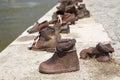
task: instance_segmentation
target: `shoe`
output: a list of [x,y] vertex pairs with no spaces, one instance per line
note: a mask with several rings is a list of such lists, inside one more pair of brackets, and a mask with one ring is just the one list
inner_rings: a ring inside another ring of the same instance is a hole
[[80,58],[85,59],[89,57],[89,58],[93,58],[96,54],[100,54],[100,53],[96,48],[92,47],[91,47],[87,49],[83,49],[80,53]]
[[41,63],[39,67],[39,72],[43,73],[52,74],[59,73],[70,72],[79,70],[79,62],[76,51],[74,47],[75,45],[75,41],[76,43],[75,39],[70,39],[72,40],[68,39],[70,40],[63,40],[58,42],[56,48],[56,50],[51,58],[46,61]]
[[78,7],[77,11],[77,15],[79,19],[90,17],[90,12],[86,9],[85,4],[80,4]]
[[49,24],[56,24],[58,20],[56,12],[54,12],[52,16],[52,18],[49,22]]
[[63,25],[58,23],[56,24],[55,24],[53,28],[57,31],[59,32],[57,33],[64,33],[62,34],[70,33],[70,28],[68,24]]
[[63,25],[61,26],[61,30],[60,33],[65,34],[71,33],[70,32],[70,28],[68,24]]
[[62,15],[62,23],[63,25],[66,24],[70,24],[68,23],[72,24],[75,24],[76,18],[74,14],[67,13],[64,13],[63,17]]
[[99,44],[95,47],[101,52],[106,53],[113,53],[114,52],[114,48],[111,46],[112,45],[108,43],[108,44],[97,43]]
[[65,12],[68,13],[74,13],[76,17],[77,13],[77,10],[75,6],[73,5],[69,5],[65,7]]
[[49,22],[47,21],[45,21],[41,23],[36,22],[35,26],[34,26],[28,30],[27,31],[29,34],[37,32],[42,29],[49,26]]
[[106,62],[111,60],[111,58],[109,54],[109,53],[113,53],[114,52],[114,48],[110,45],[112,44],[105,44],[99,43],[96,47],[98,51],[99,51],[103,54],[99,55],[96,55],[96,60],[100,62]]
[[[29,48],[32,50],[42,50],[50,52],[53,52],[55,49],[56,45],[56,41],[55,30],[49,27],[45,27],[47,28],[41,29],[39,33],[40,33],[39,39],[33,43],[32,47]],[[59,37],[59,36],[58,35],[58,37]]]

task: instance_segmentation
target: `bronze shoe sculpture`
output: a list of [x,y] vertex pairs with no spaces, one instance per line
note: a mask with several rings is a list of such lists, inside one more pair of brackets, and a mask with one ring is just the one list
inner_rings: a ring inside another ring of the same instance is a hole
[[[40,34],[38,38],[33,44],[30,48],[32,50],[43,50],[51,52],[55,50],[56,45],[56,41],[55,30],[49,27],[47,27],[45,28],[41,30],[40,29]],[[59,31],[57,37],[60,38],[61,38],[60,33],[59,35]]]
[[65,12],[68,13],[74,13],[76,17],[77,13],[77,10],[75,6],[73,5],[69,5],[65,7]]
[[52,28],[60,33],[65,34],[70,33],[70,29],[69,24],[67,24],[63,25],[58,23],[56,24],[52,27],[51,25],[51,29]]
[[62,16],[62,24],[75,24],[76,18],[74,14],[67,13],[63,13],[65,14]]
[[76,40],[74,39],[65,39],[67,40],[62,40],[58,41],[56,46],[56,50],[51,58],[46,61],[41,63],[39,67],[39,72],[49,74],[62,73],[66,72],[70,72],[79,70],[79,62],[76,51],[74,45],[75,47],[75,44]]
[[56,12],[54,12],[52,16],[52,18],[49,22],[49,24],[56,24],[58,19]]
[[[65,34],[63,33],[67,34],[65,33],[70,33],[70,29],[69,24],[67,24],[63,25],[58,23],[56,24],[52,27],[52,28],[58,31],[60,33]],[[57,29],[55,29],[55,28],[56,28]]]
[[110,57],[109,53],[113,53],[114,51],[113,46],[112,48],[111,44],[105,44],[99,43],[95,46],[97,47],[91,47],[87,49],[83,49],[80,53],[80,57],[83,59],[86,59],[88,57],[93,58],[91,57],[95,57],[97,61],[101,62],[110,61],[111,58]]
[[77,15],[79,19],[84,18],[90,17],[90,12],[86,9],[85,4],[80,4],[78,7],[77,11]]
[[104,45],[100,43],[95,47],[100,51],[102,51],[100,52],[104,54],[99,55],[101,54],[96,55],[96,60],[100,62],[106,61],[110,61],[111,59],[109,53],[113,53],[114,52],[114,48],[109,44],[104,44]]
[[60,33],[64,34],[69,33],[70,33],[70,28],[68,24],[66,24],[62,26],[61,25],[61,29]]
[[42,29],[49,26],[49,22],[48,21],[44,21],[40,23],[36,22],[36,23],[33,27],[26,31],[30,34],[36,32],[37,32]]

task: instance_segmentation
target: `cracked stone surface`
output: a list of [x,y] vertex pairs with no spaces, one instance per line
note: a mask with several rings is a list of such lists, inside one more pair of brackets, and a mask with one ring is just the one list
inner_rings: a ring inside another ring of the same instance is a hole
[[101,23],[107,32],[109,36],[112,40],[113,46],[114,47],[116,52],[115,52],[117,56],[116,56],[119,60],[120,56],[120,7],[119,3],[120,5],[120,0],[104,0],[106,1],[100,0],[96,0],[98,1],[92,0],[84,0],[84,4],[85,2],[87,6],[90,11],[92,16],[97,22]]

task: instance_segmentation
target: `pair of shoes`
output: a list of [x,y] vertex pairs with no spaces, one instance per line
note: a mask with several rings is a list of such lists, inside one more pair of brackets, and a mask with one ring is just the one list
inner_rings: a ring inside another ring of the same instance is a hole
[[83,59],[86,59],[88,57],[93,58],[91,57],[95,57],[97,61],[101,62],[110,61],[110,58],[109,53],[113,53],[114,52],[114,48],[110,45],[112,44],[105,44],[99,43],[95,46],[97,47],[91,47],[87,49],[83,49],[80,53],[80,57]]
[[40,30],[39,33],[41,35],[37,37],[38,39],[35,38],[35,40],[33,44],[29,49],[34,50],[44,50],[49,51],[50,49],[50,53],[52,50],[53,52],[56,46],[56,37],[59,39],[61,39],[60,33],[69,33],[69,25],[65,25],[61,27],[61,25],[59,24],[55,24],[57,25],[53,25],[55,26],[51,28],[52,27],[47,27]]
[[74,48],[76,40],[74,39],[68,39],[62,40],[64,39],[60,40],[57,42],[56,49],[52,57],[46,61],[42,62],[39,67],[39,72],[43,73],[52,74],[57,73],[70,72],[79,70],[79,62],[76,51],[75,46]]
[[58,25],[53,28],[55,29],[48,27],[44,28],[40,30],[40,36],[39,36],[35,39],[39,38],[37,42],[34,43],[30,49],[39,49],[44,50],[48,49],[49,50],[54,49],[54,54],[51,58],[44,62],[40,64],[39,68],[39,72],[44,73],[48,73],[50,74],[57,73],[70,72],[79,70],[79,62],[76,51],[75,46],[76,40],[74,39],[61,39],[60,35],[59,34],[61,30],[58,28],[60,28],[60,24],[56,24]]
[[[56,26],[49,26],[50,23],[47,21],[45,21],[41,23],[36,22],[36,23],[33,27],[26,31],[30,34],[40,31],[44,28],[50,27],[53,28]],[[70,31],[69,25],[67,24],[63,25],[60,25],[61,29],[60,33],[69,33]],[[53,19],[53,21],[54,21],[54,20]]]

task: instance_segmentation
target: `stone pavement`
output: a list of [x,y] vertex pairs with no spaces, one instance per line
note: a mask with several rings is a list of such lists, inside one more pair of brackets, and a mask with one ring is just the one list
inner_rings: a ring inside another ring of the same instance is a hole
[[[94,59],[86,60],[79,59],[80,65],[80,70],[75,72],[66,73],[58,74],[42,74],[38,72],[38,67],[40,63],[46,60],[52,56],[54,54],[44,51],[36,51],[28,50],[27,47],[32,41],[37,34],[38,33],[32,34],[28,34],[25,29],[25,32],[24,32],[4,50],[0,53],[0,80],[120,80],[120,61],[117,59],[116,61],[116,56],[112,62],[108,62],[102,63],[98,62]],[[119,48],[116,48],[116,44],[117,44],[120,42],[109,37],[106,31],[106,27],[105,30],[101,23],[100,25],[100,23],[97,22],[97,17],[96,19],[95,16],[96,11],[93,11],[94,7],[91,9],[92,0],[90,0],[91,2],[90,2],[87,0],[83,1],[86,3],[87,7],[91,12],[91,17],[89,18],[82,19],[78,21],[76,21],[76,25],[71,25],[70,28],[70,34],[65,34],[61,36],[64,38],[74,38],[77,40],[76,47],[78,55],[79,58],[79,51],[80,53],[81,49],[91,47],[89,46],[94,46],[99,42],[107,43],[110,42],[114,45],[115,49],[119,51]],[[48,21],[51,17],[51,14],[56,10],[55,7],[54,8],[50,10],[47,14],[38,20],[38,22],[41,22],[47,19]],[[94,0],[93,3],[95,2]]]
[[120,59],[120,7],[119,3],[120,5],[120,0],[96,0],[98,1],[94,0],[84,0],[84,1],[88,7],[88,8],[90,11],[92,16],[97,22],[101,23],[107,32],[109,36],[112,40],[112,42],[116,52],[115,52],[117,56],[116,57]]

